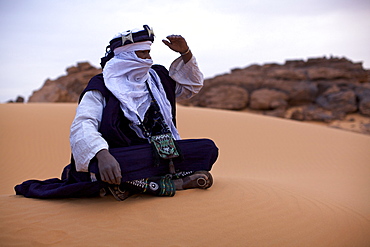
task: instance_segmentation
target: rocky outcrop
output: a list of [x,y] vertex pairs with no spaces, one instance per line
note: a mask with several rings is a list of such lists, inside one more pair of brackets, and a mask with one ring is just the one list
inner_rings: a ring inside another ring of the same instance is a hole
[[25,100],[24,99],[22,96],[16,96],[18,97],[14,100],[8,100],[7,103],[24,103]]
[[355,89],[355,92],[358,98],[358,108],[361,113],[367,116],[370,116],[370,83],[367,83],[360,86]]
[[91,78],[97,74],[101,73],[101,69],[96,68],[91,65],[87,62],[81,62],[74,66],[70,67],[66,69],[67,75],[58,78],[54,80],[47,79],[42,88],[38,90],[33,92],[28,101],[29,102],[77,102],[81,93],[88,83]]
[[357,104],[356,95],[354,91],[352,90],[341,90],[338,86],[334,85],[328,89],[323,93],[319,96],[317,97],[316,102],[318,105],[324,109],[336,112],[341,112],[344,114],[355,112],[357,111]]
[[[220,85],[210,88],[204,95],[204,105],[208,107],[215,108],[219,108],[231,110],[239,110],[244,109],[247,105],[249,99],[249,95],[247,91],[240,87],[232,85]],[[215,94],[218,97],[214,97]]]
[[258,89],[253,91],[251,95],[250,103],[249,107],[252,109],[259,110],[271,110],[279,108],[285,108],[287,105],[288,95],[285,93],[274,89],[262,88],[263,89]]
[[349,113],[359,113],[370,118],[370,71],[363,68],[362,63],[355,63],[345,58],[313,58],[306,61],[300,60],[287,61],[282,65],[276,64],[254,65],[241,69],[234,69],[228,74],[221,75],[205,80],[205,85],[199,94],[189,100],[181,102],[181,104],[222,109],[243,110],[252,110],[263,114],[300,120],[319,121],[328,122],[339,119],[343,119]]
[[[200,93],[191,99],[179,103],[184,105],[233,110],[249,111],[266,115],[304,121],[318,121],[337,128],[342,128],[340,122],[346,122],[348,126],[343,128],[358,132],[370,134],[370,71],[364,69],[361,63],[355,63],[345,58],[324,57],[305,60],[298,60],[286,61],[283,65],[277,64],[252,65],[242,69],[234,69],[229,73],[205,80],[204,86]],[[42,88],[34,92],[28,102],[77,102],[80,94],[94,75],[101,73],[101,69],[95,68],[85,61],[74,66],[67,68],[67,75],[62,76],[55,80],[46,80]],[[364,119],[358,125],[351,120],[353,113],[359,113]],[[22,98],[17,101],[22,103]]]

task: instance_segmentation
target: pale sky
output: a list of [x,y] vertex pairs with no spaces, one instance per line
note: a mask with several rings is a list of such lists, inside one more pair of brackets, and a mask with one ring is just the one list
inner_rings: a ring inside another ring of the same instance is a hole
[[162,44],[161,40],[170,34],[180,34],[184,36],[197,59],[198,63],[206,78],[230,72],[232,68],[244,68],[253,64],[261,64],[274,62],[282,64],[287,60],[329,56],[346,57],[355,62],[363,62],[365,68],[370,68],[370,0],[197,0],[52,0],[0,0],[0,52],[1,56],[0,79],[0,103],[15,98],[20,95],[28,99],[32,92],[40,88],[47,78],[53,79],[66,74],[65,69],[80,62],[87,61],[97,67],[109,41],[116,33],[135,28],[141,28],[143,24],[147,24],[153,28],[156,36],[151,52],[154,63],[162,64],[168,68],[177,55]]

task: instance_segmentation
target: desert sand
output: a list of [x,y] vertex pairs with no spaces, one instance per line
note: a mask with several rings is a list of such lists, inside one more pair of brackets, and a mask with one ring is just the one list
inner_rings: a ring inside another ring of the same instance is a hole
[[2,160],[0,178],[0,246],[370,246],[370,136],[301,122],[245,113],[197,108],[178,107],[178,126],[183,138],[209,138],[215,141],[221,152],[213,170],[214,186],[207,190],[196,190],[179,191],[174,197],[168,198],[137,195],[122,202],[115,201],[112,196],[98,198],[41,200],[25,198],[14,194],[13,186],[29,179],[46,179],[60,176],[63,167],[69,163],[70,154],[69,141],[69,127],[75,113],[76,104],[1,104],[0,109],[0,140]]

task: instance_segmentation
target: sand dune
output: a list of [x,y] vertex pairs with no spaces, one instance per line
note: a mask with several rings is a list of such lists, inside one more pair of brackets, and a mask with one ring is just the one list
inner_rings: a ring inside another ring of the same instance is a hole
[[143,195],[134,196],[123,202],[118,202],[109,196],[103,198],[46,200],[30,199],[14,195],[13,186],[27,179],[45,179],[59,176],[63,168],[69,161],[69,126],[74,116],[76,104],[2,104],[0,108],[0,140],[2,160],[0,178],[0,246],[370,246],[370,136],[293,121],[244,113],[194,108],[178,107],[178,124],[182,138],[196,138],[207,137],[213,139],[220,149],[220,156],[213,169],[215,183],[211,189],[181,191],[171,198],[160,198]]

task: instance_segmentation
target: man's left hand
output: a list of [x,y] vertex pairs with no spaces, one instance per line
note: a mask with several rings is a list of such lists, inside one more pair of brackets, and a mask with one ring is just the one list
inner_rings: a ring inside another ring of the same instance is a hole
[[171,49],[176,52],[183,53],[187,52],[189,48],[185,39],[180,35],[170,35],[166,37],[169,40],[162,40],[162,42],[168,46]]

